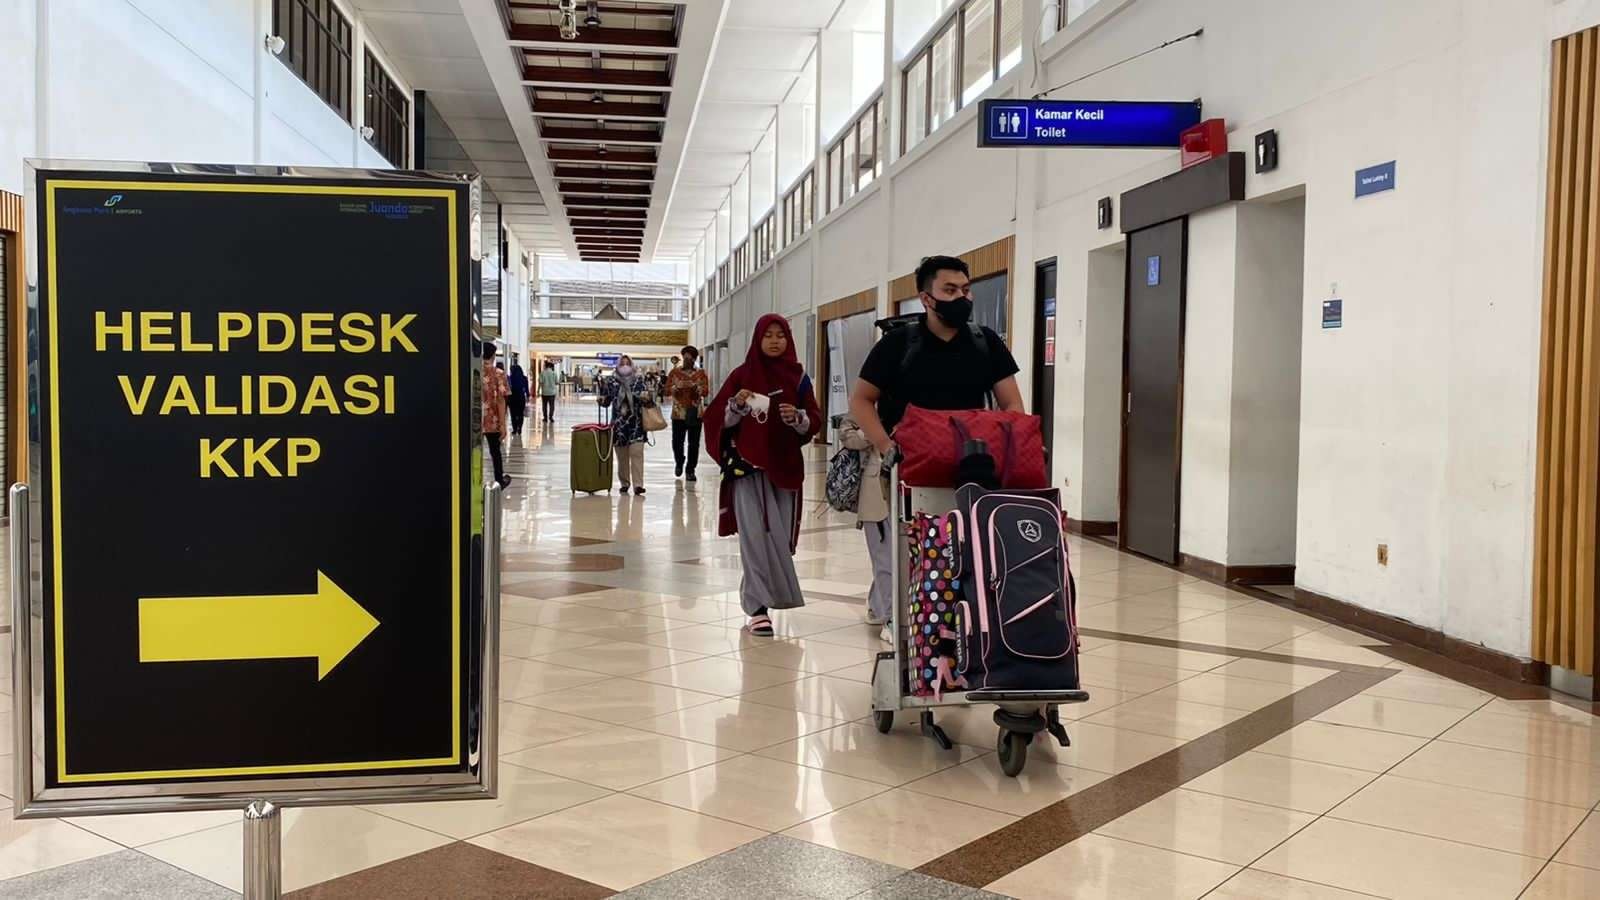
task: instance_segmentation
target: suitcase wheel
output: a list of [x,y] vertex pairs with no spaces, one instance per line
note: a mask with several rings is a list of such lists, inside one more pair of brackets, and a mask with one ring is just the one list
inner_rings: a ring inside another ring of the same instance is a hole
[[1028,744],[1031,742],[1032,735],[1024,732],[1018,732],[1000,729],[997,741],[997,750],[1002,770],[1005,775],[1014,778],[1022,772],[1026,762]]
[[887,734],[892,729],[894,721],[894,710],[874,710],[873,715],[874,725],[880,733]]

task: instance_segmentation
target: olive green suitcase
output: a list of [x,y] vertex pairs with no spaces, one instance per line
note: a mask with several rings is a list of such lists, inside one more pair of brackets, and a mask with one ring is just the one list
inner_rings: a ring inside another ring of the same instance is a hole
[[570,464],[570,483],[573,494],[580,491],[592,494],[603,491],[609,493],[612,488],[614,466],[612,448],[612,434],[609,426],[583,425],[573,428]]

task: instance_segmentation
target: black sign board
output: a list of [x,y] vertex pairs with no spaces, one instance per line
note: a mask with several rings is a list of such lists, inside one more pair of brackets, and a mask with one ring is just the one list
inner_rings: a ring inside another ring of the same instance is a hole
[[471,416],[478,404],[471,317],[471,183],[458,177],[417,175],[271,178],[237,174],[169,174],[40,170],[34,180],[39,245],[39,470],[31,492],[37,503],[42,622],[43,789],[183,783],[193,795],[213,784],[331,788],[358,776],[363,784],[468,781],[476,763],[482,601],[476,564],[478,457]]

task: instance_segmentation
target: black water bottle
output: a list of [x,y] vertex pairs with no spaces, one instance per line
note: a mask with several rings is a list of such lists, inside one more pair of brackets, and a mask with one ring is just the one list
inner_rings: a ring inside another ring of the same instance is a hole
[[969,439],[964,442],[962,456],[957,468],[957,486],[975,484],[987,490],[995,490],[1000,487],[995,460],[989,453],[986,442],[979,439]]

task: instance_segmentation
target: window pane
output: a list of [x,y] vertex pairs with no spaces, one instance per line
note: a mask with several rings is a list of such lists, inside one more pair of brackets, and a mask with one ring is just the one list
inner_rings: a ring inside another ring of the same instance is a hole
[[826,209],[830,210],[838,205],[838,161],[838,146],[828,149],[826,156],[826,168],[828,185],[826,192]]
[[926,113],[927,109],[927,75],[928,55],[925,51],[905,73],[904,86],[905,131],[903,145],[905,151],[909,151],[926,135],[927,129]]
[[860,120],[859,133],[859,152],[856,175],[858,188],[864,188],[874,180],[877,170],[878,141],[876,133],[879,104],[875,104]]
[[962,48],[962,106],[967,105],[977,98],[994,80],[994,0],[973,0],[963,12],[964,38]]
[[930,133],[954,116],[957,108],[954,86],[956,60],[955,56],[957,35],[955,27],[949,27],[935,41],[932,50]]
[[856,154],[855,128],[846,131],[841,145],[842,151],[842,169],[845,177],[841,179],[842,183],[841,201],[853,195],[855,186]]
[[1094,5],[1100,0],[1063,0],[1064,4],[1065,24],[1070,24]]
[[1003,75],[1020,62],[1023,27],[1023,0],[1000,0],[1000,58],[999,72]]
[[888,112],[890,95],[886,94],[876,105],[875,111],[876,119],[876,151],[874,155],[874,176],[881,176],[887,162],[888,146]]

